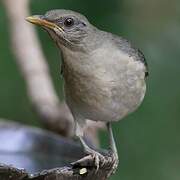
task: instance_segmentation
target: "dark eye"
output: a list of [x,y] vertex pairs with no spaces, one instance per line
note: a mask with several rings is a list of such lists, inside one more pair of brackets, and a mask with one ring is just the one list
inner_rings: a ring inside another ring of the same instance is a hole
[[74,19],[72,18],[67,18],[64,22],[64,24],[66,27],[70,27],[74,25]]

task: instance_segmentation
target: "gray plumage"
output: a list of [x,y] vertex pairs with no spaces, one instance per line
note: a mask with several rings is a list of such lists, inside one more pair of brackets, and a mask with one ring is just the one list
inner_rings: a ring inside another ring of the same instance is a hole
[[[82,137],[83,135],[83,130],[86,119],[90,119],[96,121],[103,121],[109,124],[114,121],[117,121],[121,119],[137,109],[141,103],[144,97],[146,89],[146,77],[148,73],[147,64],[141,51],[136,48],[134,48],[130,42],[123,38],[101,30],[90,24],[86,17],[78,13],[68,10],[53,10],[48,12],[43,16],[34,16],[29,18],[28,21],[42,26],[50,35],[62,52],[63,59],[62,70],[64,81],[64,85],[66,101],[73,115],[75,122],[75,133],[80,139],[87,153],[88,152],[100,156],[99,154],[87,146]],[[107,130],[110,132],[111,147],[117,159],[117,152],[110,125]]]

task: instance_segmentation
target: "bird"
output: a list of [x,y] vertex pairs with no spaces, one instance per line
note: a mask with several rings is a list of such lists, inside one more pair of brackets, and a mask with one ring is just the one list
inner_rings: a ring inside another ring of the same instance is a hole
[[147,63],[143,54],[139,49],[134,47],[131,42],[120,36],[99,29],[90,23],[85,16],[72,10],[58,9],[48,11],[43,15],[34,15],[26,18],[27,21],[36,25],[40,26],[47,31],[52,39],[60,50],[62,55],[61,71],[64,81],[64,89],[66,102],[73,116],[75,125],[75,134],[79,139],[86,153],[94,158],[95,163],[98,169],[101,155],[98,151],[89,146],[84,139],[84,128],[86,124],[86,119],[105,122],[109,135],[109,140],[110,148],[116,160],[116,168],[118,164],[118,154],[114,136],[112,130],[112,123],[120,120],[136,110],[139,107],[143,100],[146,92],[146,81],[148,74],[148,68]]

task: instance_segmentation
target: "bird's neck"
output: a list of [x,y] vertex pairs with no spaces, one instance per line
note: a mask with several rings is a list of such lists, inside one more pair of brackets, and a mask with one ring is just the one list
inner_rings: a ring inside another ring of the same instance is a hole
[[98,48],[102,45],[104,41],[102,35],[103,34],[102,31],[101,31],[96,28],[95,28],[88,32],[88,33],[84,38],[80,39],[81,40],[76,42],[68,41],[63,41],[63,42],[59,40],[60,41],[56,41],[59,48],[63,51],[81,52],[87,53],[92,51]]

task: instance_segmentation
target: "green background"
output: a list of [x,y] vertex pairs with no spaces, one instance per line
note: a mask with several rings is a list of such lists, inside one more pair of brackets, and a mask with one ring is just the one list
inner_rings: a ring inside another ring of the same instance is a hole
[[[62,8],[78,11],[86,15],[93,24],[102,29],[126,37],[144,52],[149,66],[150,75],[148,79],[147,93],[144,102],[138,110],[120,122],[114,124],[114,133],[116,138],[120,159],[120,165],[117,173],[110,179],[115,180],[180,180],[180,123],[179,119],[180,115],[180,23],[180,0],[164,0],[98,0],[75,0],[31,0],[31,6],[32,14],[42,14],[49,9]],[[0,117],[15,120],[28,124],[39,125],[37,115],[32,111],[26,92],[25,84],[16,64],[11,49],[7,18],[4,7],[0,3],[0,103]],[[62,97],[62,89],[59,74],[59,66],[60,62],[59,53],[54,44],[46,33],[38,28],[38,33],[41,40],[45,55],[49,61],[52,76],[57,90]],[[105,133],[101,133],[102,144],[105,145],[106,139]]]

